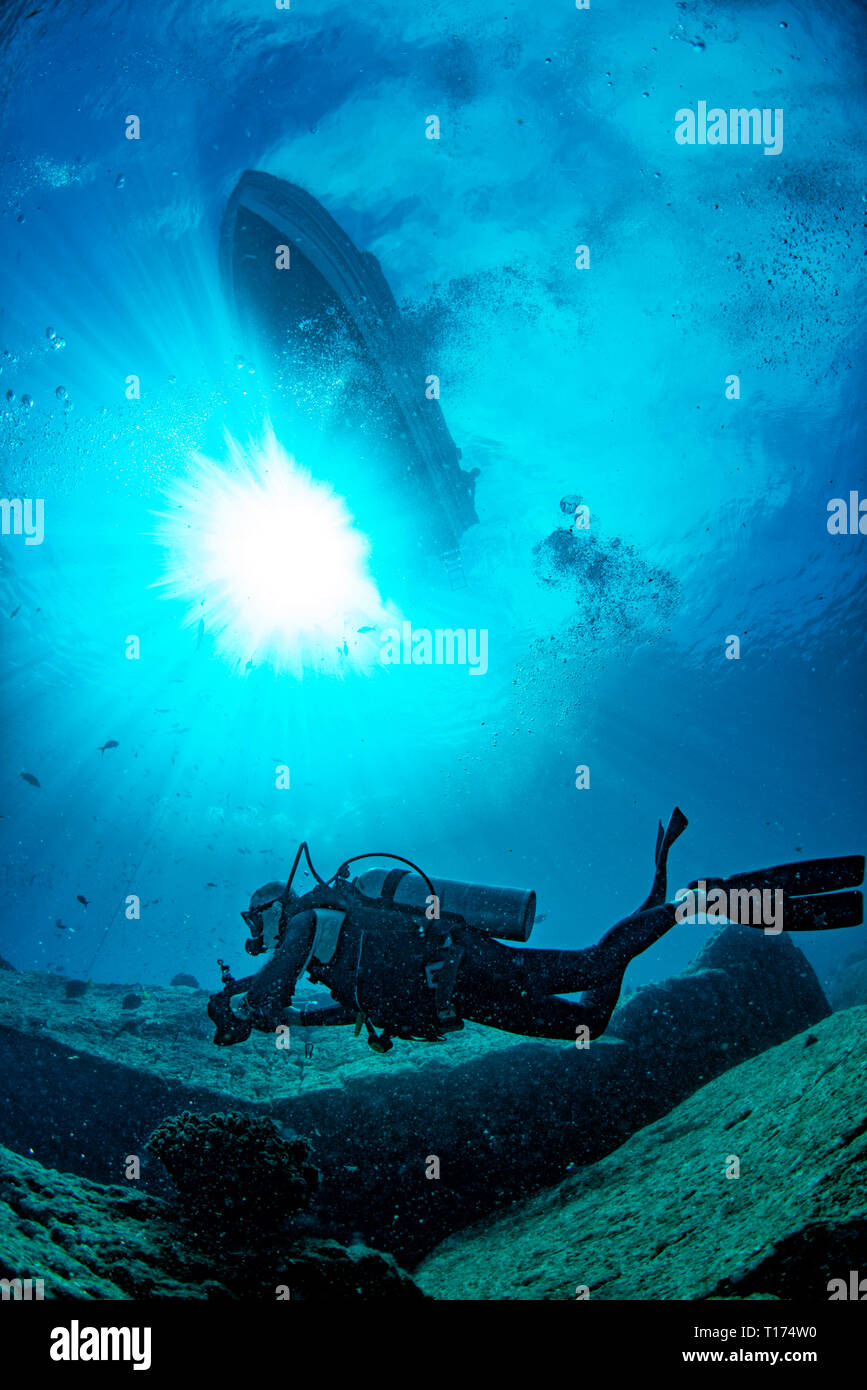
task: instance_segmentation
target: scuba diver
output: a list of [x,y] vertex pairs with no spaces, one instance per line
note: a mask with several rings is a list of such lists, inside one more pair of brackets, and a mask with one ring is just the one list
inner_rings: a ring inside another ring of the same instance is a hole
[[[526,942],[533,926],[535,893],[430,878],[411,861],[392,854],[364,854],[346,861],[328,882],[317,875],[305,842],[299,847],[287,883],[273,882],[256,891],[243,917],[252,935],[244,945],[250,955],[273,953],[258,973],[236,981],[221,960],[223,989],[209,999],[208,1014],[216,1025],[215,1044],[228,1045],[247,1040],[253,1030],[273,1032],[282,1025],[324,1026],[346,1024],[366,1029],[369,1045],[380,1053],[390,1050],[393,1038],[441,1041],[467,1019],[515,1034],[573,1041],[581,1028],[591,1040],[603,1034],[615,1009],[627,965],[688,915],[682,904],[666,902],[667,854],[688,823],[676,807],[665,831],[659,823],[652,890],[637,911],[612,927],[597,944],[580,950],[517,948],[495,938]],[[817,930],[859,925],[863,914],[862,893],[848,891],[863,882],[864,855],[792,863],[729,878],[695,881],[711,914],[707,888],[731,901],[748,901],[746,924],[768,929],[754,903],[773,894],[785,930]],[[311,982],[326,985],[335,1003],[322,1007],[290,1008],[297,981],[305,971]],[[349,864],[368,858],[387,858],[407,867],[369,870],[350,881]],[[317,885],[301,897],[291,886],[303,852]],[[582,991],[580,1001],[558,997]],[[730,908],[725,920],[743,920]]]

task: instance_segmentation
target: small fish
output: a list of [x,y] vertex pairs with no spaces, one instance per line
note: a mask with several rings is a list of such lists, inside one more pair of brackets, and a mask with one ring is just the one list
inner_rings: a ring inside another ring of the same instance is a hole
[[60,919],[56,919],[55,924],[56,928],[62,930],[66,930],[68,929],[66,925]]
[[88,907],[89,903],[85,896],[78,894],[77,897],[77,901],[83,905],[86,909]]
[[208,882],[207,884],[206,882],[206,887],[213,888],[217,886],[216,884],[212,882]]
[[367,625],[369,626],[363,626],[357,629],[358,634],[363,634],[371,632],[375,630],[374,626]]
[[41,786],[40,782],[32,773],[26,772],[20,773],[21,778],[31,785],[37,788]]
[[534,920],[536,923],[544,921],[548,917],[548,913],[540,913],[535,915]]
[[108,740],[105,744],[98,749],[102,754],[108,749],[112,749],[120,746],[116,740]]
[[20,603],[9,615],[10,618],[14,618],[20,610],[21,607]]

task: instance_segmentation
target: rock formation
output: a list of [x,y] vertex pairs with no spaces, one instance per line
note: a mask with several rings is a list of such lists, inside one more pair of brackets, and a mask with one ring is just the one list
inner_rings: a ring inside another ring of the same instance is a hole
[[417,1268],[414,1275],[425,1291],[439,1299],[573,1299],[584,1285],[591,1299],[652,1300],[761,1297],[801,1301],[827,1300],[829,1281],[849,1278],[849,1270],[867,1271],[867,1076],[864,1047],[867,1007],[842,1012],[714,1079],[660,1120],[635,1133],[618,1151],[487,1223],[449,1239]]

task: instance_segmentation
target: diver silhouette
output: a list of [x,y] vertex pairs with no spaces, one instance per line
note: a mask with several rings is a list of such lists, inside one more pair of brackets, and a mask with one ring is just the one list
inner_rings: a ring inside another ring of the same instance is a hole
[[[577,950],[517,948],[495,938],[527,941],[535,913],[535,893],[430,879],[408,859],[386,854],[355,855],[326,882],[314,870],[305,842],[298,849],[287,884],[273,882],[256,891],[243,917],[252,935],[245,945],[250,955],[274,952],[258,973],[236,981],[222,961],[223,989],[209,999],[208,1012],[217,1027],[214,1042],[223,1046],[247,1040],[253,1029],[270,1033],[285,1023],[316,1027],[353,1023],[376,1051],[389,1051],[393,1038],[439,1041],[468,1019],[515,1034],[574,1041],[580,1028],[597,1039],[609,1024],[629,962],[660,939],[685,913],[681,904],[666,902],[668,851],[687,826],[686,816],[676,807],[665,830],[659,824],[652,889],[638,910],[615,925],[592,947]],[[733,917],[730,905],[725,918],[767,929],[760,911],[762,896],[775,895],[783,930],[817,930],[859,925],[863,915],[862,893],[848,891],[863,882],[864,855],[786,864],[729,878],[694,881],[731,901],[746,903],[746,918]],[[326,985],[335,1003],[301,1010],[290,1008],[297,981],[304,972],[312,982]],[[371,871],[349,881],[349,864],[365,858],[389,858],[409,867]],[[301,897],[291,885],[303,852],[317,885]],[[583,998],[573,1001],[558,996],[580,992]]]

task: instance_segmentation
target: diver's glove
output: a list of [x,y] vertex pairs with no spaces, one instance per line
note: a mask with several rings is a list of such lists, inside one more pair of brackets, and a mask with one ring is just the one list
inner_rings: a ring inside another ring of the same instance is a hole
[[208,1015],[216,1026],[216,1032],[213,1040],[216,1045],[224,1046],[246,1041],[253,1029],[253,1022],[235,1013],[231,1006],[232,995],[227,988],[209,998]]

